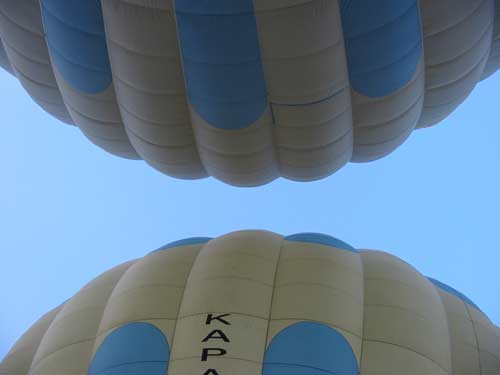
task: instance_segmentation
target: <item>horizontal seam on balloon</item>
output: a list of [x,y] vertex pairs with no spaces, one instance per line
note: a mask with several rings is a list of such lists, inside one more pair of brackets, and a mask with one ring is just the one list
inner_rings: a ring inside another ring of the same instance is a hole
[[[428,63],[426,64],[426,68],[431,68],[443,66],[451,64],[462,57],[466,55],[472,50],[479,45],[484,38],[489,34],[493,25],[492,23],[488,23],[482,33],[477,37],[479,38],[472,43],[471,42],[471,46],[464,51],[457,55],[447,60],[441,61],[437,63],[431,63],[433,64]],[[489,54],[489,50],[488,48],[488,52]]]
[[[347,90],[350,89],[349,85],[347,84],[348,85],[344,86],[336,91],[332,94],[325,98],[324,98],[314,101],[303,103],[294,104],[282,103],[270,101],[270,104],[275,106],[292,107],[299,107],[320,104],[334,98],[334,97],[339,96]],[[333,120],[336,117],[333,118],[327,121]],[[341,114],[337,115],[340,116]]]
[[111,75],[111,70],[106,68],[102,69],[94,66],[89,66],[76,61],[71,58],[67,56],[66,56],[64,52],[60,50],[51,43],[49,39],[47,39],[47,42],[49,46],[52,53],[60,57],[65,61],[70,64],[83,69],[89,71],[93,73],[102,73],[107,75]]
[[[355,135],[354,142],[354,146],[366,147],[375,146],[380,146],[387,145],[391,144],[396,141],[401,141],[402,139],[406,139],[412,132],[415,128],[418,122],[418,118],[416,118],[414,122],[416,123],[410,128],[405,129],[400,133],[387,139],[381,140],[383,141],[371,142],[365,142],[361,143],[356,141],[356,137]],[[382,151],[387,153],[387,150]]]
[[274,287],[276,289],[286,288],[296,286],[304,286],[306,287],[311,286],[315,286],[330,290],[336,292],[332,294],[338,294],[349,297],[361,306],[363,305],[363,300],[358,298],[350,293],[341,289],[335,287],[324,283],[314,282],[298,281],[292,282],[281,283],[277,283]]
[[[204,151],[199,153],[201,154],[204,152],[216,155],[222,158],[228,159],[238,159],[251,158],[267,152],[274,149],[274,145],[270,144],[265,147],[259,149],[254,151],[241,153],[242,152],[229,152],[225,151],[215,150],[203,144],[199,143],[198,145],[199,151]],[[256,169],[251,171],[257,172],[259,168]]]
[[258,56],[255,58],[252,57],[251,59],[233,62],[216,62],[196,60],[189,58],[184,53],[182,59],[185,66],[189,63],[195,65],[200,65],[213,67],[230,66],[232,67],[237,66],[251,65],[255,65],[262,66],[262,59]]
[[[395,279],[382,278],[366,277],[364,278],[365,282],[365,286],[366,285],[366,281],[376,281],[389,282],[395,284],[400,284],[423,293],[427,294],[429,291],[427,287],[420,287],[413,284],[406,283],[406,282]],[[430,285],[433,286],[433,284]]]
[[29,56],[24,52],[21,51],[4,39],[2,39],[2,43],[10,49],[14,51],[14,52],[30,62],[44,66],[45,66],[49,69],[51,69],[51,67],[50,60],[39,60],[31,56]]
[[[117,365],[109,366],[97,372],[92,372],[93,375],[95,375],[100,374],[109,370],[112,369],[129,366],[129,365],[140,364],[164,364],[168,365],[169,360],[164,361],[158,361],[160,360],[152,361],[141,361],[127,362],[121,363]],[[90,375],[90,370],[89,373]]]
[[[346,115],[351,115],[352,110],[349,105],[348,107],[344,109],[338,113],[336,113],[334,117],[328,119],[323,121],[306,123],[298,125],[289,125],[285,123],[275,122],[274,124],[276,129],[280,130],[289,131],[297,130],[298,131],[305,130],[310,131],[314,131],[315,129],[329,125],[336,128],[338,127],[338,121]],[[351,124],[348,126],[352,128]],[[333,126],[332,123],[336,123]]]
[[487,52],[480,56],[480,57],[479,61],[475,62],[473,66],[471,68],[461,75],[453,80],[442,84],[430,86],[426,87],[426,92],[429,91],[441,90],[453,85],[467,78],[476,71],[479,66],[485,62],[489,56],[489,51],[485,51]]
[[64,26],[70,29],[81,33],[85,35],[88,35],[97,37],[101,39],[105,39],[105,35],[103,33],[97,32],[91,32],[93,31],[83,29],[74,25],[63,19],[52,10],[47,7],[45,1],[41,1],[41,6],[47,13],[50,16]]
[[179,92],[164,92],[149,90],[144,88],[140,88],[127,81],[126,81],[117,74],[113,73],[113,78],[117,80],[129,88],[142,93],[148,94],[154,96],[181,96],[185,97],[185,91],[183,90]]
[[316,367],[307,365],[303,365],[292,363],[270,362],[265,362],[264,361],[263,366],[272,366],[295,367],[307,369],[311,369],[319,371],[326,374],[334,375],[338,375],[338,373],[337,372],[333,372]]
[[392,123],[403,118],[423,101],[424,97],[424,92],[417,97],[413,103],[401,113],[397,114],[397,116],[379,123],[366,125],[367,124],[359,125],[359,121],[354,127],[354,130],[362,129],[363,130],[370,129],[370,130],[392,125]]
[[[414,53],[416,50],[421,49],[421,41],[418,42],[412,46],[410,50],[396,59],[382,65],[381,65],[367,69],[352,71],[351,69],[351,77],[356,77],[362,75],[370,74],[374,74],[380,71],[385,70],[389,68],[399,64]],[[421,56],[419,60],[422,58]],[[418,63],[417,66],[418,68]]]
[[271,57],[265,56],[262,52],[262,60],[263,64],[276,62],[293,61],[308,57],[320,55],[321,54],[328,50],[334,49],[340,45],[344,41],[340,38],[332,44],[325,47],[322,47],[309,53],[297,55],[282,57]]
[[[176,123],[156,122],[151,120],[145,119],[136,114],[132,112],[126,107],[120,103],[118,103],[119,108],[121,109],[129,115],[137,119],[138,120],[148,124],[148,125],[152,126],[165,128],[166,126],[169,128],[186,128],[188,127],[187,123]],[[186,121],[188,121],[187,118]]]
[[[435,317],[432,317],[424,315],[412,309],[397,305],[393,305],[374,303],[365,303],[365,310],[367,306],[368,307],[378,307],[397,310],[405,311],[417,316],[424,321],[432,323],[435,319]],[[443,328],[443,330],[447,330],[447,326],[446,328]],[[429,325],[432,326],[432,324]]]
[[164,321],[170,321],[172,322],[177,320],[177,318],[167,318],[163,317],[147,316],[149,317],[143,319],[137,318],[124,321],[101,330],[101,327],[99,327],[99,330],[96,336],[96,340],[100,338],[104,335],[106,335],[112,331],[116,330],[118,328],[130,323],[134,323],[149,322],[154,323],[154,322],[159,320]]
[[288,151],[301,152],[309,152],[328,149],[329,148],[338,143],[340,143],[348,136],[353,132],[353,129],[350,127],[347,131],[343,133],[334,140],[322,145],[317,146],[313,147],[298,147],[286,145],[279,143],[278,142],[277,147],[280,149]]
[[184,144],[168,145],[162,144],[158,144],[151,141],[147,140],[140,136],[136,134],[137,133],[129,128],[131,127],[125,126],[126,130],[139,140],[149,145],[162,148],[171,148],[178,149],[192,147],[196,148],[196,143],[195,145],[194,140],[193,138],[193,142],[188,143]]
[[[334,267],[339,266],[346,270],[350,274],[359,275],[357,276],[363,277],[363,273],[357,271],[355,267],[351,267],[347,266],[341,261],[337,261],[333,259],[329,258],[322,257],[308,256],[286,256],[281,260],[282,264],[294,262],[299,261],[299,262],[306,261],[318,261],[322,263],[329,263]],[[296,242],[292,242],[295,244],[306,244],[311,245],[310,243]],[[345,253],[342,249],[342,254],[346,254]],[[332,246],[324,245],[330,248]]]
[[237,276],[231,275],[227,275],[229,276],[214,276],[196,277],[192,280],[199,282],[203,282],[211,281],[226,280],[230,280],[247,281],[251,283],[258,284],[265,286],[271,289],[273,288],[273,284],[269,283],[249,277]]
[[320,0],[307,0],[309,1],[304,1],[300,3],[277,8],[269,8],[255,9],[255,13],[257,16],[261,14],[270,13],[279,13],[282,11],[286,11],[295,8],[306,7],[311,4],[316,3],[321,3]]
[[457,21],[450,25],[447,25],[446,28],[427,34],[424,33],[424,38],[431,37],[433,37],[439,34],[443,33],[448,32],[452,29],[469,20],[475,13],[479,11],[484,4],[491,0],[484,0],[481,2],[473,9],[461,18],[460,17]]
[[[15,72],[22,76],[22,78],[36,85],[55,92],[57,93],[60,98],[61,95],[57,85],[51,85],[47,83],[39,81],[29,76],[24,72],[20,70],[16,65],[14,68]],[[62,102],[62,97],[61,99],[61,104]],[[30,94],[31,96],[31,91]]]
[[450,371],[441,366],[440,364],[433,359],[428,357],[424,354],[417,351],[411,348],[401,345],[393,343],[380,340],[369,340],[365,339],[364,338],[363,343],[367,342],[383,344],[400,348],[411,352],[416,354],[421,357],[428,360],[428,361],[433,363],[447,374],[450,374]]
[[[140,56],[146,59],[146,58],[153,59],[166,59],[170,60],[174,59],[178,61],[179,59],[179,54],[177,53],[174,55],[156,55],[146,54],[146,53],[142,51],[138,51],[125,46],[124,45],[108,36],[107,41],[111,44],[132,54]],[[175,51],[178,52],[178,50]]]
[[73,346],[90,342],[95,342],[96,337],[94,337],[87,339],[83,340],[75,341],[58,348],[52,352],[48,353],[41,358],[37,360],[38,361],[32,363],[30,372],[32,371],[42,363],[46,361],[50,357],[59,352],[65,349]]
[[[255,253],[238,250],[234,250],[230,255],[234,256],[241,255],[253,258],[257,258],[257,259],[271,262],[275,260],[275,258],[273,257],[269,257],[256,254]],[[200,257],[201,259],[204,257],[211,257],[211,255],[202,254]]]
[[248,15],[255,16],[255,14],[254,10],[240,11],[232,13],[208,13],[208,11],[204,13],[198,13],[191,11],[187,11],[177,10],[176,8],[175,13],[177,15],[183,15],[199,17],[227,17],[240,16],[244,16]]
[[238,98],[238,100],[232,100],[228,98],[234,98],[234,95],[227,94],[228,96],[223,98],[221,97],[216,97],[199,94],[190,90],[188,94],[189,98],[193,101],[192,99],[195,99],[215,105],[239,104],[259,101],[263,99],[267,100],[268,96],[266,92],[262,92],[259,96],[255,96],[242,98]]
[[[184,356],[174,357],[172,354],[170,358],[170,363],[172,363],[176,361],[183,361],[193,359],[200,359],[200,355],[194,356]],[[261,362],[242,358],[235,357],[228,355],[224,355],[224,359],[229,359],[241,361],[248,362],[248,363],[261,364]],[[174,354],[174,352],[171,353]]]
[[[443,103],[430,105],[428,104],[426,105],[424,101],[424,110],[428,109],[430,110],[434,110],[450,106],[456,109],[456,107],[468,97],[471,93],[470,91],[467,91],[467,93],[458,97],[456,97],[450,100]],[[442,117],[442,114],[439,114],[432,117],[433,118],[438,118]]]
[[99,125],[110,127],[121,128],[125,129],[124,128],[122,122],[118,120],[119,121],[113,120],[101,120],[93,118],[81,112],[70,104],[66,102],[67,107],[72,111],[84,118],[93,122]]
[[0,7],[0,15],[2,16],[9,22],[13,25],[29,33],[37,36],[38,37],[43,40],[43,34],[38,32],[35,30],[30,29],[26,26],[20,23],[7,14]]
[[[230,177],[231,179],[238,178],[244,178],[253,177],[259,178],[272,176],[273,180],[279,177],[278,166],[276,162],[268,163],[259,167],[246,170],[243,172],[241,168],[236,171],[232,168],[223,168],[219,166],[219,163],[213,163],[203,159],[203,164],[207,170],[215,171],[219,174],[224,178]],[[262,184],[253,185],[241,184],[241,186],[259,186]],[[213,172],[211,177],[215,177]]]
[[415,0],[408,8],[404,9],[401,13],[396,15],[388,20],[382,24],[372,29],[366,30],[356,35],[346,36],[346,41],[350,41],[355,40],[368,35],[376,33],[380,30],[399,21],[407,15],[414,8],[419,6]]
[[296,317],[297,318],[273,318],[269,321],[271,322],[275,322],[292,321],[299,321],[317,323],[322,324],[326,324],[338,330],[340,330],[348,333],[352,335],[361,340],[363,339],[361,335],[354,332],[350,330],[333,323],[329,322],[321,321],[313,319],[304,318],[300,318]]

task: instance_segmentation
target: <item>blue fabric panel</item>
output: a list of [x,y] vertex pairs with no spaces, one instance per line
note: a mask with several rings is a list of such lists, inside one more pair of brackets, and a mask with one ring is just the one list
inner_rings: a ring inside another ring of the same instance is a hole
[[252,0],[176,0],[176,12],[186,83],[190,102],[204,120],[215,127],[228,130],[245,128],[256,122],[263,114],[267,105],[267,95],[263,67],[261,59],[256,19]]
[[160,251],[166,250],[172,248],[191,245],[199,244],[203,244],[208,242],[213,239],[212,238],[206,237],[191,237],[193,238],[188,238],[172,242],[150,253],[154,253]]
[[266,351],[263,368],[263,375],[318,375],[322,374],[343,375],[359,375],[359,368],[355,355],[348,341],[334,329],[324,324],[313,322],[302,322],[293,325],[283,330],[274,338]]
[[384,97],[392,94],[405,86],[414,76],[423,51],[422,31],[418,0],[341,0],[341,12],[351,85],[359,93],[369,97]]
[[357,253],[358,252],[355,248],[348,244],[338,239],[328,235],[317,233],[300,233],[298,234],[290,235],[285,237],[285,240],[289,241],[298,242],[315,243],[323,245],[330,246],[341,249]]
[[457,297],[463,301],[464,302],[472,306],[481,311],[477,305],[475,303],[462,293],[455,289],[435,279],[429,277],[428,279],[436,286],[441,289]]
[[41,0],[42,14],[47,41],[54,62],[64,79],[74,88],[88,94],[94,94],[106,90],[112,82],[112,77],[106,41],[100,0]]
[[136,322],[127,324],[117,329],[107,336],[97,351],[88,370],[88,375],[166,375],[167,371],[170,352],[169,346],[166,338],[160,330],[151,324]]

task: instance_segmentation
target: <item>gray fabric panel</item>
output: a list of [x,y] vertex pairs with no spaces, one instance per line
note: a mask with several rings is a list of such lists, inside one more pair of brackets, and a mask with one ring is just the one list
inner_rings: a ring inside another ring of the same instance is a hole
[[407,85],[390,96],[382,98],[368,98],[353,91],[352,96],[353,100],[354,136],[354,150],[352,162],[366,162],[378,159],[391,153],[405,141],[414,129],[421,113],[423,103],[424,81],[423,61],[418,67],[414,77]]
[[23,86],[30,95],[44,110],[65,123],[72,124],[72,120],[65,106],[54,77],[44,37],[38,0],[2,0],[0,4],[0,31],[5,50],[15,73]]
[[432,0],[421,0],[426,67],[426,88],[423,112],[419,122],[419,128],[433,125],[449,115],[470,93],[480,78],[490,53],[494,14],[494,0],[445,0],[437,2]]
[[275,143],[281,176],[295,180],[313,180],[328,176],[340,168],[350,160],[352,153],[352,116],[349,83],[338,1],[285,1],[281,0],[267,1],[260,0],[255,2],[257,13],[257,19],[269,98],[272,108],[275,133]]
[[0,38],[0,66],[7,71],[12,74],[14,74],[14,71],[13,71],[9,60],[4,48],[3,43]]
[[492,44],[489,58],[483,73],[482,79],[486,79],[500,68],[500,0],[495,0],[495,17],[493,35],[493,40]]
[[157,5],[150,1],[140,1],[104,0],[102,3],[108,44],[117,98],[123,121],[131,141],[138,153],[149,163],[163,172],[175,177],[190,178],[206,177],[206,173],[200,161],[190,121],[186,100],[183,76],[179,53],[175,22],[170,1]]
[[256,123],[249,127],[241,130],[229,130],[219,129],[209,124],[198,115],[195,110],[191,107],[191,117],[201,158],[206,169],[210,175],[232,185],[239,186],[256,186],[265,184],[279,177],[279,173],[274,151],[272,128],[272,116],[268,107],[263,116]]
[[54,68],[57,82],[64,97],[65,103],[75,123],[86,136],[97,146],[114,155],[130,159],[139,159],[138,155],[130,143],[124,128],[119,111],[113,86],[101,93],[93,95],[89,95],[76,90],[66,83],[64,79],[58,72],[57,68]]

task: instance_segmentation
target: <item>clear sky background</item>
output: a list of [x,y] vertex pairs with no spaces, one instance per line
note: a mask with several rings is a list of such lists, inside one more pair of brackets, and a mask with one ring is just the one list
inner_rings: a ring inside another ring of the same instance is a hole
[[123,160],[109,155],[95,147],[75,128],[63,124],[45,114],[27,95],[16,80],[0,71],[1,122],[0,131],[0,360],[26,329],[44,313],[76,293],[85,283],[118,263],[141,256],[166,243],[189,236],[216,236],[240,229],[266,229],[285,234],[308,231],[331,234],[357,247],[389,251],[409,262],[425,274],[436,278],[462,291],[482,308],[496,324],[500,324],[500,249],[499,245],[500,181],[500,73],[480,84],[464,105],[439,126],[415,132],[405,144],[390,156],[376,162],[361,165],[351,164],[328,179],[311,183],[299,183],[280,180],[260,188],[244,189],[231,187],[212,179],[197,181],[179,181],[163,175],[142,163]]

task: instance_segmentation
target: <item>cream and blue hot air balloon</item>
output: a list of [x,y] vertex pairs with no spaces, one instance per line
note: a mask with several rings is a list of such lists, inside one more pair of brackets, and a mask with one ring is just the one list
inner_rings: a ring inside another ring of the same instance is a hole
[[385,252],[358,249],[327,235],[308,233],[285,236],[263,231],[242,231],[215,238],[192,238],[172,243],[142,258],[125,263],[97,277],[62,305],[46,315],[22,336],[0,365],[0,375],[321,375],[500,375],[500,329],[465,295],[438,281],[426,277],[405,262]]
[[124,0],[1,0],[0,5],[0,64],[14,73],[37,103],[60,120],[77,125],[92,142],[113,154],[132,159],[141,158],[160,171],[177,178],[192,179],[213,176],[230,184],[248,186],[264,184],[278,177],[306,181],[326,177],[349,162],[369,162],[391,153],[417,128],[430,126],[443,120],[467,97],[478,82],[500,67],[500,0]]

